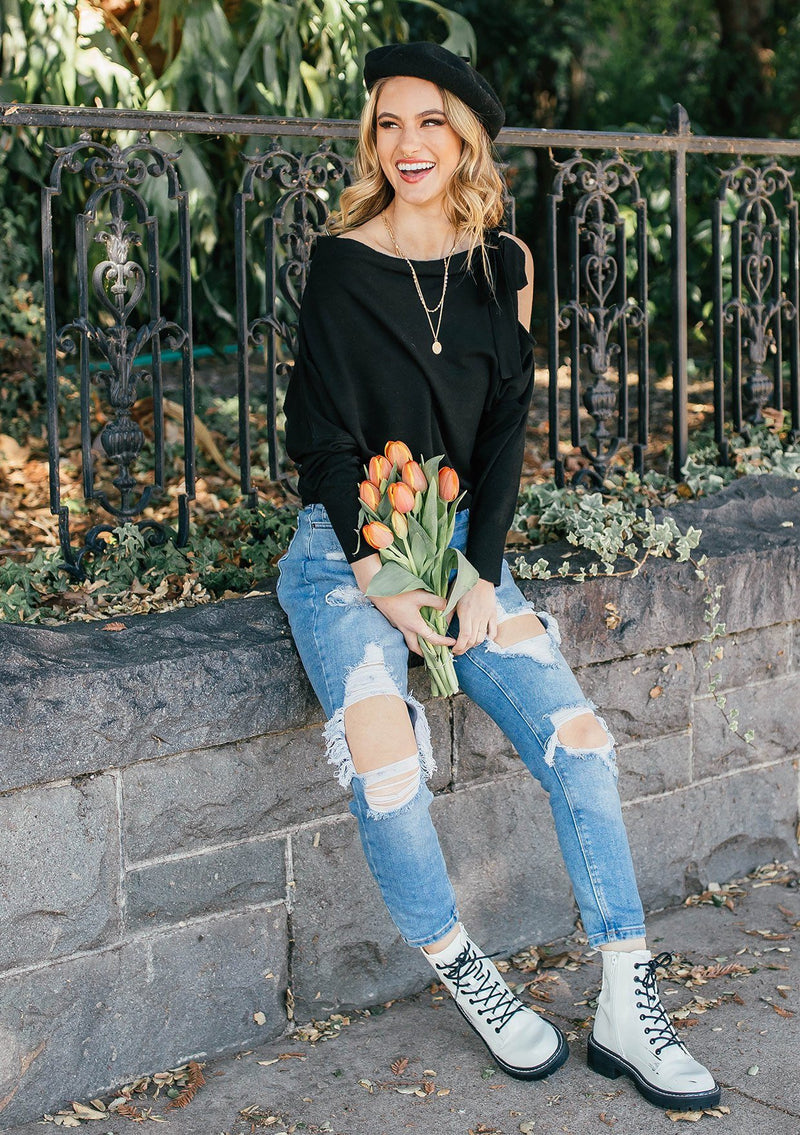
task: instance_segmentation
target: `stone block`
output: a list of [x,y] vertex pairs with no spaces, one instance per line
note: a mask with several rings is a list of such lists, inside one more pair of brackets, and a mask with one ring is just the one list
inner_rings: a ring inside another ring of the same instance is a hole
[[700,642],[694,646],[695,666],[695,692],[698,697],[708,696],[710,678],[719,674],[718,691],[748,686],[754,683],[782,676],[791,668],[792,642],[792,624],[782,624],[723,636],[710,643]]
[[[1,1118],[4,1126],[36,1119],[73,1099],[87,1099],[146,1073],[172,1068],[191,1057],[236,1051],[282,1033],[286,1026],[285,1006],[287,940],[285,908],[281,907],[202,921],[34,970],[0,976],[0,1101],[5,1103]],[[267,1022],[260,1027],[253,1018],[262,1012]]]
[[576,674],[587,697],[594,701],[619,745],[644,738],[657,738],[667,732],[673,732],[687,728],[691,721],[694,680],[694,661],[690,650],[682,647],[635,656],[618,661],[598,664],[578,669]]
[[[351,793],[339,786],[333,767],[327,763],[321,726],[255,738],[238,743],[199,750],[156,761],[141,762],[123,770],[125,851],[130,862],[224,843],[291,827],[322,817],[346,813]],[[449,704],[445,698],[425,704],[437,767],[430,786],[435,791],[447,788],[451,779]]]
[[501,730],[485,712],[465,695],[460,695],[453,700],[454,783],[460,786],[475,781],[490,779],[512,772],[519,773],[523,767],[514,747]]
[[789,858],[796,854],[796,838],[798,774],[791,761],[770,768],[751,770],[688,787],[660,797],[624,805],[623,812],[633,854],[639,888],[645,910],[657,909],[679,902],[708,883],[746,874],[751,868],[775,858]]
[[43,961],[114,941],[118,933],[117,896],[119,877],[119,842],[115,782],[111,774],[54,786],[22,790],[0,798],[0,969]]
[[[560,856],[546,795],[527,774],[494,784],[485,784],[436,798],[432,813],[460,905],[460,912],[473,937],[488,952],[551,940],[570,931],[576,916],[569,883]],[[338,1007],[379,1003],[420,989],[431,980],[431,970],[418,951],[406,947],[388,915],[364,859],[354,819],[302,831],[292,838],[295,881],[293,976],[298,1017],[322,1016]]]
[[434,815],[465,925],[487,953],[516,949],[532,943],[544,943],[565,935],[573,929],[577,912],[555,832],[548,796],[524,766],[521,773],[493,783],[476,785],[453,794]]
[[0,629],[0,721],[4,759],[0,767],[0,790],[87,772],[303,726],[321,720],[322,713],[301,666],[283,614],[272,596],[237,600],[163,614],[126,617],[124,633],[104,634],[101,622],[49,628],[3,625]]
[[[738,708],[740,729],[737,734],[731,730],[721,709],[712,697],[695,700],[694,744],[694,776],[698,779],[726,772],[731,769],[796,755],[800,750],[798,735],[798,716],[795,708],[800,704],[800,674],[791,673],[757,685],[732,691],[726,695],[725,714]],[[755,732],[753,744],[744,743],[743,734],[750,729]]]
[[338,785],[332,767],[327,764],[321,727],[275,734],[133,765],[123,771],[125,846],[129,862],[231,842],[297,825],[318,817],[347,812],[348,794]]
[[689,730],[624,745],[618,749],[619,791],[622,801],[663,793],[689,784],[692,779],[692,738]]
[[125,879],[125,924],[128,929],[134,930],[249,905],[261,905],[286,898],[285,841],[281,839],[260,840],[142,867],[127,872]]

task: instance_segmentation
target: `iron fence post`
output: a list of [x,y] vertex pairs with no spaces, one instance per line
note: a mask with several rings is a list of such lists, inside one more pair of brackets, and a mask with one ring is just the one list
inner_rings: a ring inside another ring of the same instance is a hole
[[686,208],[686,139],[691,135],[690,120],[684,107],[677,103],[672,106],[666,132],[676,138],[670,159],[671,273],[673,328],[672,344],[673,370],[672,404],[673,410],[673,475],[676,481],[681,480],[681,471],[688,456],[688,417],[687,413],[688,377],[687,253]]

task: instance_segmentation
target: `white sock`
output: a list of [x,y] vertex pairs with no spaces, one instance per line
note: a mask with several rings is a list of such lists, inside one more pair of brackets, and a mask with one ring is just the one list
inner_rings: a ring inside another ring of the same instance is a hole
[[452,964],[463,950],[466,944],[467,938],[466,932],[463,925],[459,924],[458,928],[458,932],[455,937],[443,950],[435,952],[425,951],[426,955],[431,962],[440,966]]

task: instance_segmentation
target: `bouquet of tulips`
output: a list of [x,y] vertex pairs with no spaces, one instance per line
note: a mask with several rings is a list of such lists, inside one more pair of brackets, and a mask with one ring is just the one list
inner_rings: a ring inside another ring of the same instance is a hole
[[[453,468],[440,466],[441,456],[417,463],[403,441],[388,441],[383,455],[373,456],[365,470],[367,479],[359,484],[360,507],[359,526],[366,542],[380,553],[382,565],[367,587],[367,595],[385,597],[421,589],[448,600],[444,610],[421,607],[422,617],[437,634],[446,635],[448,618],[458,601],[478,580],[478,573],[459,550],[449,546],[454,530],[457,507],[463,493],[459,494],[459,477]],[[450,649],[444,645],[434,646],[421,637],[418,641],[430,676],[433,696],[447,696],[459,690]]]

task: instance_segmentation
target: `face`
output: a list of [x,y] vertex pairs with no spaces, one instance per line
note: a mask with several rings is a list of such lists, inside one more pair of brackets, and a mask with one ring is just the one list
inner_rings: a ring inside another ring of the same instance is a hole
[[398,199],[414,205],[430,205],[440,201],[461,157],[462,140],[449,124],[444,113],[442,96],[435,84],[421,79],[401,76],[389,79],[380,90],[376,111],[376,147],[381,166]]

